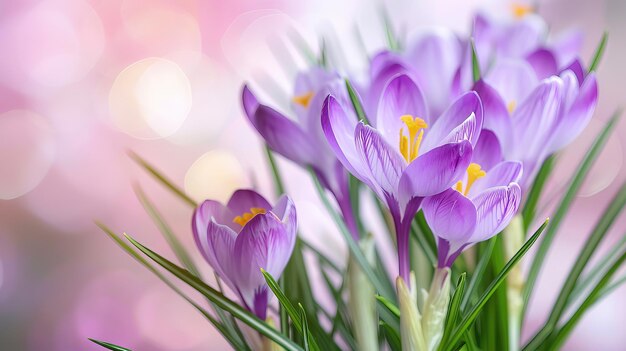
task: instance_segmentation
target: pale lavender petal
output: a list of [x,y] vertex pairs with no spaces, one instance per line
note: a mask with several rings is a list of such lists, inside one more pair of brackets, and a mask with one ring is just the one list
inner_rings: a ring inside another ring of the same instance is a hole
[[464,123],[473,113],[475,116],[475,121],[469,121],[467,126],[472,132],[469,140],[473,145],[477,140],[479,135],[477,132],[482,128],[483,118],[483,110],[481,101],[477,93],[473,91],[470,91],[461,96],[452,103],[446,110],[434,123],[427,131],[422,144],[422,150],[429,150],[444,143],[446,139],[456,128]]
[[476,207],[477,215],[476,229],[471,237],[471,242],[478,242],[486,240],[497,234],[505,228],[509,223],[518,210],[521,199],[521,190],[518,184],[514,183],[509,185],[490,189],[476,197],[473,201]]
[[502,33],[496,49],[498,50],[499,55],[506,57],[520,58],[525,56],[540,45],[545,39],[548,30],[546,22],[539,15],[529,14],[520,20],[507,27]]
[[469,193],[469,197],[472,198],[480,194],[487,189],[495,187],[506,186],[510,184],[519,182],[523,173],[522,163],[515,161],[504,161],[499,163],[491,169],[487,170],[485,177],[476,180]]
[[506,106],[512,106],[519,105],[537,85],[538,81],[537,77],[532,67],[526,62],[522,60],[516,60],[508,59],[498,61],[485,77],[485,82],[496,90],[502,98]]
[[498,163],[503,160],[503,155],[499,140],[492,131],[483,129],[480,134],[479,140],[473,150],[472,162],[480,165],[485,170],[489,170]]
[[296,209],[294,203],[288,196],[284,195],[279,198],[279,199],[272,211],[281,221],[283,224],[287,233],[296,232],[297,226],[297,218]]
[[510,149],[509,145],[513,143],[513,138],[512,123],[506,104],[497,91],[482,80],[480,80],[475,84],[474,88],[479,95],[483,104],[484,114],[484,119],[483,128],[493,131],[497,137],[503,150]]
[[264,105],[260,105],[255,112],[256,128],[271,149],[289,159],[301,165],[305,165],[314,164],[317,156],[318,150],[310,135],[305,132],[295,123],[273,109]]
[[570,63],[577,58],[581,51],[583,43],[583,32],[576,30],[566,32],[559,36],[550,46],[554,52],[557,56],[558,66],[562,67]]
[[452,189],[448,189],[442,193],[425,198],[422,204],[422,209],[426,220],[429,226],[437,237],[442,238],[452,243],[462,244],[467,243],[474,232],[476,225],[477,215],[477,211],[473,203],[467,198],[457,191]]
[[410,74],[410,68],[403,59],[396,54],[386,51],[374,56],[370,65],[370,78],[371,80],[367,89],[364,104],[368,116],[375,116],[377,112],[380,99],[384,89],[392,78],[401,74]]
[[205,228],[213,217],[217,223],[223,224],[228,226],[235,231],[239,231],[239,226],[231,221],[237,214],[233,213],[229,208],[214,200],[205,200],[194,212],[192,227]]
[[252,190],[245,189],[241,189],[234,192],[231,197],[227,205],[231,213],[237,216],[247,212],[250,212],[251,208],[260,208],[264,209],[268,211],[272,208],[268,201],[258,193]]
[[380,98],[376,120],[376,128],[382,134],[386,141],[392,145],[399,145],[399,133],[401,129],[405,128],[405,124],[401,121],[401,116],[406,115],[423,118],[428,124],[426,103],[420,89],[410,77],[406,75],[400,75],[391,79],[384,89]]
[[420,197],[431,196],[439,193],[452,186],[456,181],[462,177],[470,163],[472,156],[472,145],[467,141],[463,141],[458,143],[444,145],[436,148],[420,156],[415,161],[411,162],[402,175],[399,186],[399,190],[401,203],[406,203],[411,197]]
[[384,200],[390,194],[396,194],[400,177],[406,164],[399,152],[394,148],[389,145],[378,131],[362,123],[358,123],[355,132],[355,144],[362,161],[368,168],[370,181],[382,190],[382,194],[377,190],[378,195]]
[[526,59],[535,71],[537,78],[542,79],[546,78],[557,73],[558,66],[557,61],[552,52],[546,49],[541,48],[533,52],[526,57]]
[[480,126],[478,126],[478,121],[475,114],[472,112],[470,116],[461,124],[452,130],[448,135],[449,136],[444,137],[440,144],[444,144],[458,142],[465,140],[476,143],[479,137],[480,131]]
[[598,89],[596,79],[594,74],[590,74],[583,83],[575,99],[561,114],[560,120],[554,129],[553,139],[549,148],[552,152],[559,150],[574,140],[587,126],[592,116],[596,106],[598,97]]
[[585,71],[580,60],[576,59],[575,59],[560,73],[562,73],[568,70],[571,70],[576,76],[579,83],[581,85],[585,78]]

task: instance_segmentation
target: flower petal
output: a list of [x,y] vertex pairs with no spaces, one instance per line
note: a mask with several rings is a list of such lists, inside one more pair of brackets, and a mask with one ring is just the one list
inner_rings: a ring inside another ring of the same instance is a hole
[[530,64],[521,60],[513,60],[509,59],[498,61],[485,77],[485,81],[499,93],[506,105],[512,104],[519,105],[537,85],[538,80],[534,71]]
[[468,127],[473,126],[472,130],[477,131],[470,136],[470,143],[475,144],[478,139],[479,134],[477,132],[482,128],[483,118],[483,110],[481,101],[477,93],[473,91],[470,91],[457,98],[434,123],[430,129],[426,133],[422,146],[423,150],[429,150],[444,143],[447,137],[459,126],[468,120],[473,113],[475,116],[475,121],[469,123]]
[[402,74],[391,79],[384,89],[380,98],[376,120],[376,128],[384,137],[387,142],[392,145],[399,145],[399,131],[406,126],[400,116],[407,115],[423,118],[428,124],[426,103],[422,94],[419,88],[416,84],[409,76]]
[[480,80],[475,84],[474,88],[479,95],[483,104],[485,118],[484,119],[483,128],[493,131],[499,140],[503,150],[510,149],[510,144],[514,143],[513,138],[512,123],[505,102],[496,90],[488,84],[482,80]]
[[288,196],[284,195],[279,198],[277,203],[272,210],[272,211],[281,221],[285,227],[285,229],[288,233],[296,231],[297,227],[297,218],[296,209],[294,204],[292,200]]
[[436,148],[418,157],[417,159],[410,163],[402,175],[399,186],[401,199],[401,203],[407,203],[410,198],[415,197],[422,197],[435,195],[451,187],[465,172],[472,158],[472,149],[471,144],[467,141],[463,141],[458,143],[446,144]]
[[518,183],[522,176],[522,163],[515,161],[504,161],[499,163],[491,169],[488,170],[486,176],[480,179],[476,180],[469,193],[469,197],[472,198],[477,195],[490,188],[508,185],[513,182]]
[[242,92],[242,103],[245,114],[253,125],[256,126],[256,122],[255,113],[259,105],[259,103],[256,97],[252,92],[247,85],[244,85]]
[[536,50],[527,56],[526,59],[535,71],[537,78],[542,79],[546,78],[557,73],[557,61],[553,53],[546,49],[541,48]]
[[480,134],[479,140],[473,150],[472,162],[479,164],[484,170],[489,170],[498,163],[503,160],[503,156],[499,140],[493,132],[489,130],[483,129]]
[[426,220],[429,226],[437,237],[442,238],[452,243],[459,244],[467,243],[475,229],[477,216],[476,208],[470,200],[457,191],[452,189],[449,189],[439,194],[425,198],[422,204],[422,209]]
[[521,199],[521,190],[518,184],[512,182],[510,185],[490,189],[476,197],[473,201],[476,207],[477,213],[477,221],[475,231],[471,238],[471,242],[477,242],[486,240],[497,234],[507,226],[518,210]]
[[272,208],[268,201],[263,197],[259,194],[253,190],[243,189],[239,189],[233,193],[227,205],[227,206],[234,215],[237,216],[250,211],[251,208],[262,208],[268,211]]
[[355,142],[356,148],[363,162],[367,167],[370,182],[376,186],[375,190],[382,200],[386,200],[389,195],[396,195],[398,187],[398,182],[406,163],[398,151],[391,147],[375,129],[362,123],[358,123],[355,132]]

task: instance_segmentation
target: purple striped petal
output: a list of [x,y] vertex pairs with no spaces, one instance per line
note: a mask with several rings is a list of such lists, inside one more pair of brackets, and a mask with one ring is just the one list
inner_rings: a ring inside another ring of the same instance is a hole
[[487,83],[497,91],[505,103],[505,106],[512,104],[519,106],[519,105],[537,85],[538,81],[535,73],[532,67],[527,62],[520,60],[508,60],[499,60],[490,71],[485,78],[485,82]]
[[382,200],[386,200],[389,195],[396,195],[398,187],[398,183],[406,164],[399,152],[388,144],[377,130],[360,122],[357,125],[354,138],[357,151],[365,165],[367,166],[370,182],[376,185],[376,191]]
[[463,141],[458,143],[448,144],[438,147],[420,156],[408,165],[400,180],[399,189],[401,203],[407,203],[410,198],[430,196],[437,194],[451,187],[456,181],[462,177],[471,161],[472,155],[472,149],[471,144],[467,141]]
[[546,49],[541,48],[533,52],[525,58],[532,67],[536,74],[537,78],[542,79],[546,78],[557,73],[558,66],[557,61],[555,57],[552,52]]
[[[478,139],[480,129],[482,128],[483,118],[483,110],[481,101],[477,93],[473,91],[470,91],[461,96],[452,103],[442,115],[438,118],[427,132],[422,145],[423,150],[429,150],[446,142],[446,140],[451,134],[455,134],[454,130],[465,122],[469,123],[460,130],[472,131],[469,140],[474,145]],[[475,117],[473,121],[470,118],[473,113]]]
[[309,134],[303,131],[298,125],[275,110],[264,105],[260,105],[255,111],[256,128],[271,149],[289,159],[301,165],[305,165],[314,164],[318,153],[318,149]]
[[281,221],[283,224],[287,233],[296,232],[297,226],[297,220],[296,209],[294,203],[288,196],[284,195],[279,198],[279,199],[272,211]]
[[399,145],[399,131],[406,126],[400,116],[407,115],[422,118],[428,123],[427,115],[428,115],[425,101],[421,91],[414,81],[408,76],[403,74],[392,78],[383,90],[378,106],[378,111],[376,117],[376,128],[391,145]]
[[473,201],[476,207],[477,217],[476,228],[471,238],[471,242],[477,242],[487,240],[504,229],[509,223],[518,210],[521,199],[521,190],[518,184],[513,183],[509,185],[490,189],[476,197]]
[[479,95],[483,104],[485,118],[484,119],[483,128],[493,131],[499,140],[503,150],[509,149],[513,138],[512,123],[506,104],[497,91],[481,79],[474,87]]
[[576,76],[579,83],[580,83],[581,85],[585,78],[585,71],[580,60],[576,59],[575,59],[564,69],[560,72],[562,73],[568,70],[571,70]]
[[474,204],[467,198],[457,191],[452,189],[449,189],[439,194],[425,198],[422,204],[422,209],[426,220],[435,235],[452,243],[461,244],[468,243],[470,238],[474,232],[476,226],[477,214]]
[[522,163],[515,161],[503,161],[487,171],[486,176],[476,181],[470,190],[469,197],[473,198],[489,188],[504,186],[508,185],[511,183],[515,183],[519,182],[523,173]]
[[272,208],[268,201],[255,191],[246,189],[241,189],[234,192],[231,197],[227,205],[227,206],[231,213],[237,216],[250,211],[251,208],[262,208],[268,211]]
[[479,140],[473,150],[472,162],[479,164],[484,170],[489,170],[498,163],[503,160],[503,155],[499,140],[492,131],[483,129],[480,134]]

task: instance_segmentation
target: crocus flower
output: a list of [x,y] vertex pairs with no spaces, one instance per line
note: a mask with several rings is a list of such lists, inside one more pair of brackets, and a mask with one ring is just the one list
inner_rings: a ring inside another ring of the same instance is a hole
[[394,221],[398,244],[399,273],[407,282],[409,273],[408,240],[410,224],[424,197],[436,194],[452,186],[465,171],[471,159],[472,145],[477,141],[482,122],[482,105],[476,92],[470,92],[460,97],[437,120],[429,118],[423,96],[417,84],[408,75],[399,75],[392,79],[382,91],[373,126],[367,125],[350,116],[332,95],[327,98],[322,111],[322,124],[328,141],[339,159],[352,174],[370,187],[389,209]]
[[477,242],[486,240],[497,234],[507,226],[517,211],[521,200],[521,190],[517,182],[522,174],[522,166],[520,162],[506,161],[501,161],[492,166],[493,162],[499,153],[497,142],[493,134],[487,131],[484,135],[482,133],[474,152],[474,156],[464,175],[460,177],[454,186],[441,193],[424,199],[422,206],[425,218],[437,239],[438,251],[438,268],[442,269],[451,267],[455,259],[464,249]]
[[250,190],[237,190],[225,206],[216,201],[206,200],[194,211],[192,224],[195,242],[204,257],[230,289],[239,296],[243,306],[263,320],[266,319],[268,300],[268,287],[260,270],[262,268],[278,279],[290,258],[295,245],[297,221],[295,206],[288,196],[281,197],[273,208],[260,194]]
[[251,123],[267,143],[272,150],[303,167],[311,167],[316,173],[322,184],[335,196],[347,226],[354,238],[358,240],[358,230],[350,200],[348,179],[348,174],[329,147],[321,129],[320,118],[320,113],[324,98],[331,93],[341,97],[342,103],[346,104],[348,100],[347,93],[343,82],[337,74],[320,68],[315,68],[310,71],[302,73],[297,77],[292,106],[297,118],[293,120],[269,106],[260,104],[248,86],[244,86],[242,96],[244,110]]
[[520,182],[524,190],[530,185],[543,161],[551,154],[561,149],[575,139],[585,128],[592,116],[597,102],[598,93],[595,75],[591,73],[585,77],[580,70],[580,65],[574,65],[564,71],[558,76],[554,76],[538,81],[528,63],[521,61],[508,60],[497,64],[489,74],[475,85],[475,89],[480,95],[484,105],[485,113],[490,117],[485,119],[484,127],[493,131],[501,142],[505,159],[522,161],[524,168],[524,174]]

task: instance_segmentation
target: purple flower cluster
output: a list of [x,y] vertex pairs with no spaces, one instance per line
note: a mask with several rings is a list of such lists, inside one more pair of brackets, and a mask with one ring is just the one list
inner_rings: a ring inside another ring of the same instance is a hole
[[[426,32],[407,44],[402,52],[383,51],[372,56],[366,81],[357,83],[356,105],[349,96],[342,77],[330,68],[316,67],[300,74],[296,82],[289,114],[260,103],[248,86],[244,87],[242,97],[244,110],[251,123],[272,150],[303,167],[310,167],[336,200],[347,226],[356,240],[360,237],[349,194],[348,172],[369,187],[387,207],[393,219],[397,240],[400,277],[409,282],[409,232],[416,213],[421,209],[437,240],[439,268],[449,267],[465,248],[490,238],[504,229],[519,209],[524,191],[528,189],[543,161],[578,136],[590,120],[597,102],[597,85],[595,75],[586,71],[578,57],[579,35],[569,36],[555,42],[546,42],[547,26],[538,16],[519,9],[516,20],[502,23],[481,14],[476,16],[471,37],[462,37],[442,29]],[[194,217],[194,229],[198,245],[209,262],[249,309],[264,318],[268,291],[258,267],[279,276],[293,248],[295,232],[295,211],[291,202],[284,197],[274,209],[257,194],[246,192],[235,194],[227,207],[208,201],[199,207]],[[362,106],[369,121],[359,120],[355,111],[358,104]],[[472,73],[473,63],[479,67],[481,75],[476,82]]]

